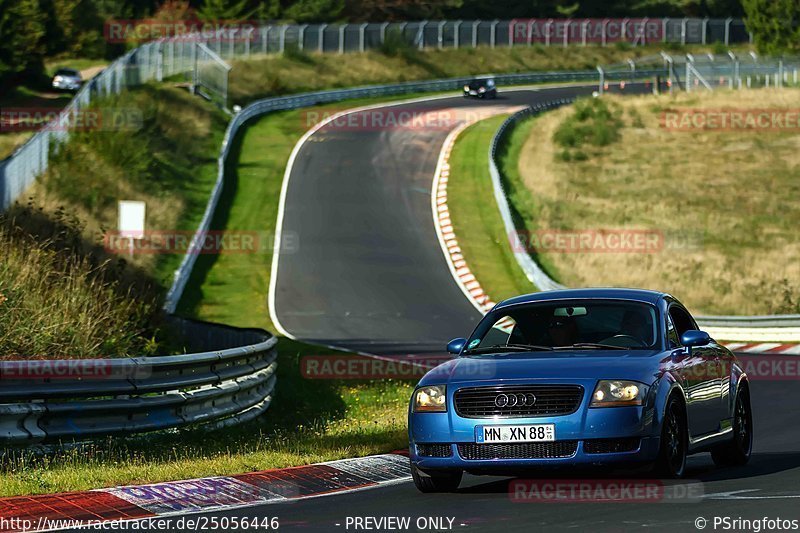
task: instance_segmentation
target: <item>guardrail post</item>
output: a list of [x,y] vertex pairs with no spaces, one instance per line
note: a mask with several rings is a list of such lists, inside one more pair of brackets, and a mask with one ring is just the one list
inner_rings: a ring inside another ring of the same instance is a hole
[[724,43],[726,46],[730,44],[730,30],[731,24],[733,19],[730,17],[725,20],[724,35]]
[[781,87],[783,86],[784,78],[784,68],[783,59],[779,60],[778,69],[778,74],[777,72],[779,82],[775,86]]
[[571,19],[567,19],[564,23],[563,47],[567,47],[569,42],[569,34],[571,27],[571,23],[572,23]]
[[475,20],[477,21],[473,21],[472,28],[472,48],[476,48],[477,46],[477,37],[478,27],[481,22],[480,20]]
[[687,32],[688,18],[684,18],[681,23],[681,44],[684,45],[686,44]]
[[322,23],[318,29],[318,51],[322,54],[324,51],[324,30],[328,27],[328,23]]
[[528,22],[527,27],[527,33],[526,37],[527,45],[530,46],[532,45],[533,29],[534,24],[536,23],[536,19],[532,19]]
[[261,28],[262,42],[262,51],[265,56],[268,52],[268,38],[270,26],[266,26]]
[[299,26],[298,33],[298,46],[299,50],[304,50],[304,44],[305,32],[308,26],[308,24],[304,24]]
[[646,28],[650,18],[646,17],[641,20],[635,37],[634,44],[638,45],[639,43],[643,46],[647,44],[646,33]]
[[545,46],[549,48],[551,41],[551,34],[553,22],[553,19],[550,19],[546,22],[545,27]]
[[285,49],[285,45],[286,33],[289,27],[289,26],[285,24],[280,27],[279,38],[279,52],[284,54]]
[[601,24],[601,46],[605,47],[607,44],[607,31],[608,25],[610,21],[606,17]]
[[454,48],[457,49],[459,48],[460,38],[460,25],[461,27],[463,21],[459,20],[455,22],[454,29]]
[[621,22],[620,33],[621,41],[626,42],[627,42],[627,28],[629,20],[630,19],[626,18]]
[[339,27],[338,38],[339,36],[338,51],[339,54],[343,54],[344,50],[345,32],[348,25],[346,24],[341,24]]
[[581,28],[581,38],[582,46],[586,46],[587,44],[587,34],[588,26],[591,22],[588,20],[586,20],[582,23]]
[[662,51],[660,53],[665,62],[667,66],[668,72],[668,83],[669,93],[673,95],[674,65],[674,61],[672,57]]
[[665,18],[663,19],[662,20],[662,42],[665,43],[668,41],[667,32],[668,25],[669,21],[669,18]]
[[368,25],[368,23],[362,23],[359,27],[359,51],[363,53],[365,50],[365,31]]
[[443,28],[447,21],[440,21],[437,26],[437,45],[438,49],[442,49],[443,47]]
[[605,82],[604,71],[601,66],[597,65],[599,66],[596,67],[599,74],[599,84],[598,93],[601,97],[604,93],[604,84]]
[[491,48],[495,48],[496,44],[496,28],[499,23],[499,20],[496,20],[491,23],[490,30],[490,44]]
[[636,66],[635,61],[632,59],[628,59],[627,61],[629,65],[631,74],[631,81],[635,80]]
[[709,20],[709,19],[710,18],[706,17],[702,20],[701,37],[701,43],[704,45],[708,44],[707,43],[707,28]]
[[380,44],[384,44],[385,43],[386,35],[386,30],[389,24],[388,22],[385,22],[380,25],[379,33],[380,31]]
[[423,50],[425,45],[425,29],[429,21],[425,20],[419,23],[419,25],[416,38],[419,50]]
[[156,50],[156,73],[155,75],[156,81],[160,82],[163,81],[163,44],[160,40],[156,45],[155,52]]

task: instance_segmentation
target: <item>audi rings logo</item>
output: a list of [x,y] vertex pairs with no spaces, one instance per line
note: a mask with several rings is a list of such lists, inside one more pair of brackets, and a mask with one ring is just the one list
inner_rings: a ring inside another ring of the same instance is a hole
[[499,394],[495,399],[495,405],[500,408],[509,407],[532,407],[536,402],[536,396],[531,393],[524,394],[520,393],[518,394]]

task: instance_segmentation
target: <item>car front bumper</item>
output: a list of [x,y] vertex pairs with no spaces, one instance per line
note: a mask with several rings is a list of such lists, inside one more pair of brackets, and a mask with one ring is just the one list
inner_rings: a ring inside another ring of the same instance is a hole
[[[474,471],[503,471],[528,467],[605,464],[635,464],[655,461],[659,451],[660,429],[652,406],[628,407],[588,408],[589,400],[594,383],[580,383],[584,388],[584,396],[580,406],[574,413],[560,416],[520,418],[464,418],[455,413],[453,407],[453,392],[448,389],[448,413],[409,413],[409,450],[411,462],[422,469],[460,469]],[[487,453],[478,453],[476,458],[468,458],[482,444],[476,444],[475,426],[502,425],[517,425],[540,424],[555,424],[555,440],[561,451],[554,456],[548,453],[526,456],[525,452],[505,453],[509,449],[507,444],[500,445],[501,452],[487,459]],[[440,444],[450,447],[449,457],[431,457],[418,453],[417,444]],[[602,445],[622,440],[633,445],[620,447],[622,451],[603,452],[608,450]],[[464,454],[459,445],[471,445]]]

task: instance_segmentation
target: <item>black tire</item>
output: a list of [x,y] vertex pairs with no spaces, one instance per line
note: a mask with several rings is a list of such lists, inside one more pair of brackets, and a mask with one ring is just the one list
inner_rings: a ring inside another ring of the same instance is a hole
[[684,407],[678,398],[673,395],[667,400],[662,428],[659,454],[654,467],[654,471],[660,478],[680,478],[684,475],[688,453],[688,427]]
[[416,487],[419,491],[424,493],[445,492],[452,492],[457,489],[461,481],[463,474],[462,470],[442,471],[422,471],[412,464],[411,467],[412,478]]
[[738,391],[734,410],[733,433],[733,439],[729,442],[713,448],[711,452],[714,463],[718,466],[741,466],[746,464],[750,459],[753,441],[753,424],[749,393],[749,389],[745,386]]

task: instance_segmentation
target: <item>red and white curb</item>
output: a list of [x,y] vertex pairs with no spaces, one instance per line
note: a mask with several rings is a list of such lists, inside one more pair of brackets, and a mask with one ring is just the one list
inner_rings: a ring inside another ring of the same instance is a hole
[[763,343],[728,342],[730,343],[724,343],[727,348],[736,353],[772,355],[800,355],[800,344]]
[[447,202],[447,188],[450,172],[449,158],[457,137],[475,121],[469,121],[460,125],[449,134],[445,141],[440,155],[435,173],[432,191],[432,204],[436,231],[451,273],[462,291],[471,303],[483,314],[497,304],[489,298],[467,265],[455,235]]
[[404,451],[387,454],[230,476],[221,476],[208,478],[50,495],[16,497],[0,499],[0,532],[42,531],[78,527],[80,521],[83,525],[114,521],[124,521],[245,507],[273,503],[287,502],[367,489],[411,480],[409,463]]
[[465,129],[479,121],[495,115],[514,111],[518,109],[498,108],[480,114],[480,119],[475,118],[466,120],[453,130],[449,134],[445,140],[439,156],[435,171],[432,189],[432,208],[434,223],[437,235],[449,268],[454,279],[467,298],[477,310],[484,314],[497,304],[485,292],[467,264],[455,234],[448,206],[448,200],[447,189],[450,176],[450,170],[449,159],[457,138]]

